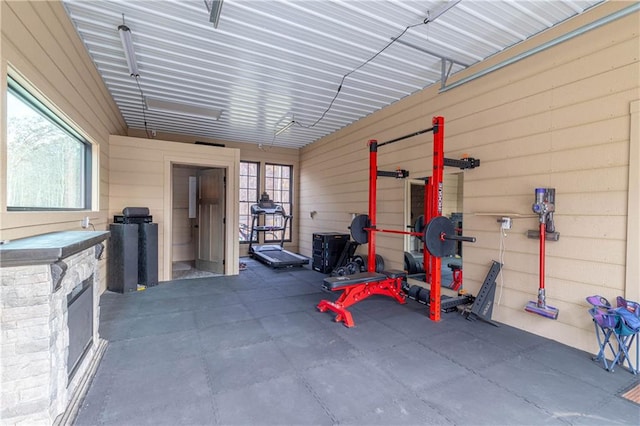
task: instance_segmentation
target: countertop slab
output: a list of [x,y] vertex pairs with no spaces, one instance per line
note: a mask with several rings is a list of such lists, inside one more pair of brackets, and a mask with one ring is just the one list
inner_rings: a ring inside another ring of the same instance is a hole
[[45,264],[50,264],[68,257],[100,243],[109,237],[109,231],[59,231],[10,241],[0,245],[0,267],[6,267]]

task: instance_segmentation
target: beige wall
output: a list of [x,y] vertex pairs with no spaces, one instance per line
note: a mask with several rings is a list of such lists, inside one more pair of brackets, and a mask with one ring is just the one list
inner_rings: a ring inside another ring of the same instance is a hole
[[[431,116],[445,116],[445,156],[455,159],[465,154],[481,159],[481,167],[464,172],[464,194],[465,234],[477,237],[477,243],[464,245],[465,288],[476,294],[492,262],[499,257],[499,225],[494,217],[474,214],[492,212],[531,213],[535,187],[556,187],[557,197],[556,225],[561,240],[547,244],[547,303],[561,310],[557,322],[525,312],[523,308],[528,300],[535,300],[538,286],[538,241],[526,238],[526,231],[537,227],[537,218],[516,219],[506,239],[503,276],[505,284],[498,289],[501,304],[494,309],[494,319],[584,349],[593,350],[596,344],[584,297],[598,293],[610,299],[629,293],[627,287],[637,286],[637,275],[632,283],[625,282],[627,246],[627,208],[630,138],[630,104],[640,98],[639,50],[639,13],[633,14],[442,94],[436,86],[407,98],[301,150],[300,247],[303,254],[310,255],[312,232],[347,230],[353,212],[367,212],[368,139],[387,140],[431,126]],[[431,175],[432,134],[426,134],[379,149],[379,169],[407,168],[413,176]],[[631,4],[614,2],[601,6],[451,79],[461,78]],[[393,179],[378,179],[378,225],[399,228],[403,225],[403,182]],[[378,251],[390,267],[402,267],[402,237],[383,234],[377,237]],[[308,211],[318,211],[314,219],[309,218]],[[640,258],[636,244],[634,259]]]
[[[6,108],[6,75],[8,71],[20,81],[25,82],[37,89],[42,100],[76,126],[94,145],[94,153],[96,158],[94,207],[92,212],[30,213],[6,212],[6,199],[3,185],[0,213],[0,227],[3,239],[12,239],[65,229],[80,229],[80,220],[88,215],[97,229],[105,229],[108,194],[108,134],[125,134],[126,125],[60,3],[56,2],[1,2],[2,6],[2,55],[1,60],[2,108]],[[6,128],[2,125],[2,183],[5,178],[6,147],[4,143]]]
[[[301,152],[297,149],[283,148],[278,148],[266,146],[261,148],[254,144],[242,143],[206,138],[196,136],[162,133],[158,133],[155,138],[164,140],[188,143],[192,144],[196,141],[225,144],[225,147],[238,149],[240,152],[240,160],[244,161],[259,162],[261,166],[260,174],[261,182],[261,187],[264,189],[265,163],[293,166],[293,187],[294,191],[293,200],[293,212],[286,212],[293,215],[292,237],[292,241],[285,243],[285,248],[294,252],[299,251],[298,234],[300,215],[299,204],[295,201],[299,198],[300,190],[299,180],[300,172],[299,156]],[[146,133],[143,130],[129,129],[129,136],[144,138]],[[248,244],[240,244],[240,256],[247,256]]]
[[110,141],[110,179],[109,210],[110,216],[120,214],[125,207],[148,207],[153,218],[154,223],[158,223],[159,281],[171,279],[172,235],[171,231],[173,211],[172,206],[172,195],[173,191],[172,170],[174,165],[191,165],[226,169],[227,182],[226,201],[225,274],[230,275],[237,274],[239,250],[238,235],[238,196],[239,150],[231,148],[222,148],[172,142],[155,139],[147,139],[119,136],[111,136]]
[[108,138],[110,134],[125,134],[126,125],[62,6],[60,2],[11,2],[1,1],[1,13],[0,88],[1,97],[0,115],[4,122],[6,103],[7,72],[21,82],[36,90],[36,95],[61,116],[71,123],[94,144],[94,197],[92,211],[72,212],[7,212],[5,187],[6,171],[6,126],[2,125],[0,138],[0,239],[13,239],[62,230],[80,230],[81,219],[88,215],[97,230],[106,230],[109,190],[108,171]]
[[171,229],[172,233],[172,262],[183,261],[194,261],[196,256],[195,249],[196,237],[194,225],[195,225],[194,219],[189,219],[189,177],[195,177],[198,169],[191,167],[178,165],[173,168],[172,178],[173,192],[172,225]]

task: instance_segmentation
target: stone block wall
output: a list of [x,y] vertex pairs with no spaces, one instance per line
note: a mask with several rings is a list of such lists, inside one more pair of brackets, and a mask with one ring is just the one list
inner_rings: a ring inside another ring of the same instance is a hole
[[69,340],[69,330],[67,324],[67,295],[79,284],[92,277],[94,284],[100,282],[98,261],[95,250],[101,250],[98,244],[63,259],[66,270],[60,281],[58,266],[47,264],[5,267],[0,268],[1,283],[0,288],[0,424],[52,424],[58,416],[64,412],[71,396],[94,354],[98,343],[99,292],[98,285],[92,285],[94,314],[93,325],[93,343],[73,376],[69,381],[67,363]]

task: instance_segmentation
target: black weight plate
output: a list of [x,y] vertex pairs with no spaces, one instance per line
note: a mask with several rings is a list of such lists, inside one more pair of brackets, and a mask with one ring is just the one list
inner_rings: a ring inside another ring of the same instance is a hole
[[347,275],[352,275],[360,272],[360,267],[357,263],[353,262],[350,262],[345,265],[345,266],[347,273]]
[[417,296],[417,297],[418,302],[428,305],[430,302],[430,290],[429,290],[425,288],[421,288]]
[[[357,263],[360,267],[360,272],[366,272],[368,269],[368,255],[358,255],[353,257],[353,262]],[[384,260],[381,255],[376,254],[376,258],[375,269],[376,272],[382,272],[384,269]]]
[[413,300],[418,300],[418,294],[421,289],[421,287],[416,285],[414,285],[410,287],[408,293],[408,297]]
[[441,239],[441,235],[455,235],[455,228],[451,220],[443,216],[437,216],[430,221],[424,232],[424,239],[428,250],[434,257],[440,257],[449,256],[455,254],[456,248],[456,240]]
[[338,267],[334,272],[335,276],[344,276],[348,275],[348,271],[347,271],[346,267],[342,266],[344,267]]
[[366,262],[366,254],[365,256],[361,255],[356,255],[355,257],[354,255],[352,262],[358,265],[359,269],[358,273],[359,272],[365,272],[367,267]]
[[365,272],[368,271],[368,255],[361,255],[362,262],[363,262],[361,266],[361,272]]
[[412,255],[408,252],[404,252],[404,268],[407,272],[409,274],[415,274],[416,272],[416,268],[415,261]]
[[368,232],[364,229],[370,227],[370,223],[369,216],[363,214],[361,215],[357,215],[352,221],[350,227],[350,232],[352,237],[357,243],[362,244],[368,244]]
[[376,260],[375,267],[375,271],[379,273],[383,271],[384,271],[384,265],[385,267],[384,261],[381,255],[376,254]]
[[419,273],[424,272],[423,263],[423,255],[418,253],[404,252],[404,267],[408,274],[415,274]]
[[[418,233],[423,234],[425,227],[424,219],[424,215],[420,215],[416,220],[414,224],[414,232]],[[421,236],[417,238],[421,239],[419,240],[423,240],[423,236]]]

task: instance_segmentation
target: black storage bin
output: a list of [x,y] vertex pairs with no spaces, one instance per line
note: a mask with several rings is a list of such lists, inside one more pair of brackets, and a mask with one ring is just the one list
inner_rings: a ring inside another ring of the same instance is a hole
[[138,270],[138,283],[148,286],[154,286],[158,284],[158,223],[144,223],[139,225]]
[[349,234],[334,232],[326,232],[322,233],[313,233],[313,259],[312,268],[317,271],[323,273],[330,273],[335,267],[339,257],[350,238]]
[[158,284],[158,224],[151,223],[152,219],[147,208],[134,208],[128,207],[123,210],[123,215],[114,216],[114,223],[110,225],[111,237],[109,241],[107,289],[122,293],[137,290],[138,284],[153,286]]
[[139,233],[137,224],[111,224],[109,228],[110,233],[110,237],[108,241],[108,256],[107,289],[115,292],[124,293],[137,290],[138,278],[138,243]]

